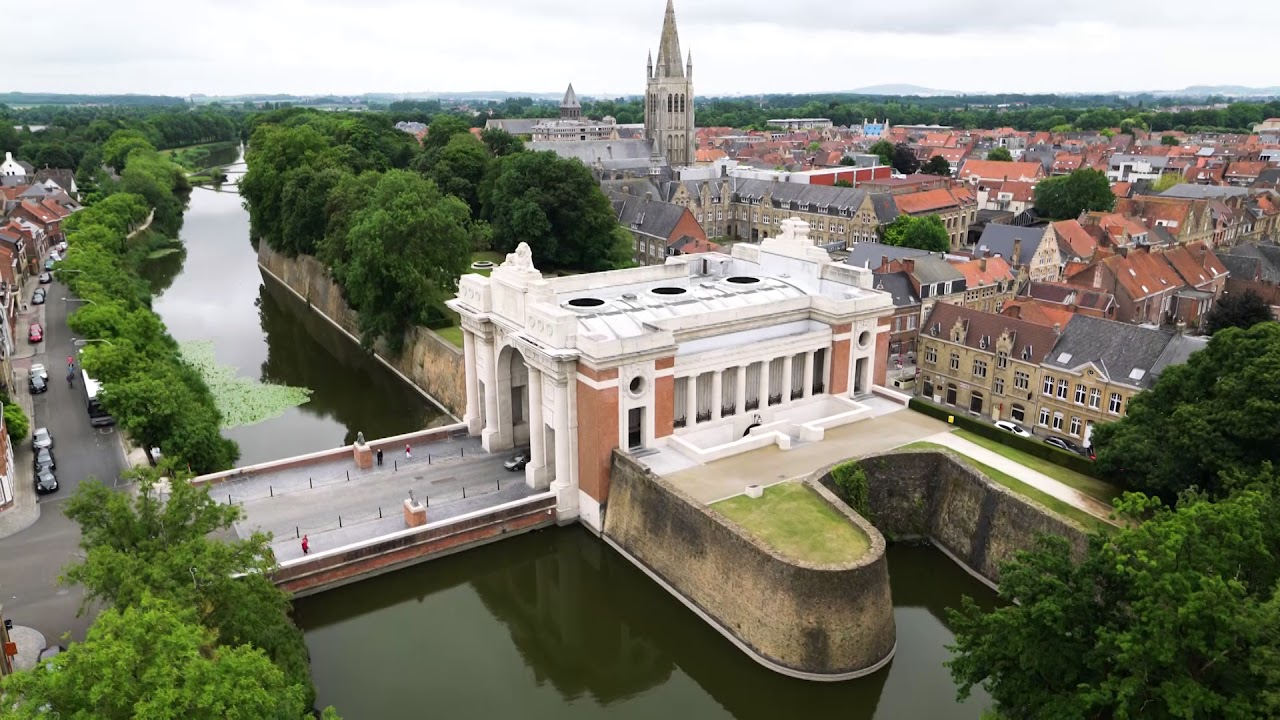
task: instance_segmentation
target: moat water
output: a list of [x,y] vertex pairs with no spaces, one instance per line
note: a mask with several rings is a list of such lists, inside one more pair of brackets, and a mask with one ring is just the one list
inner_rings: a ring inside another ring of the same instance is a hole
[[[349,720],[412,718],[752,718],[833,717],[854,720],[972,720],[990,703],[981,690],[961,705],[945,665],[952,636],[945,613],[966,594],[990,605],[995,595],[932,548],[892,546],[888,558],[898,634],[897,654],[891,664],[866,679],[830,684],[793,680],[760,667],[589,532],[575,526],[539,531],[296,601],[296,615],[307,636],[320,705],[333,705]],[[154,306],[176,339],[213,341],[217,359],[249,378],[312,388],[311,401],[263,423],[225,431],[242,446],[242,465],[330,448],[351,442],[358,430],[373,438],[410,431],[438,421],[442,413],[259,271],[249,236],[249,219],[233,184],[246,166],[235,156],[225,158],[231,182],[219,190],[193,189],[181,236],[186,250],[153,261],[147,272],[155,293]]]

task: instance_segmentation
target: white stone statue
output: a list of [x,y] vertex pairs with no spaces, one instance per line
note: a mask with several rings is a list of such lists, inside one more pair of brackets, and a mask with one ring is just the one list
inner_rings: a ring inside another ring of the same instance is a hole
[[778,239],[796,242],[801,242],[811,244],[809,236],[809,224],[805,221],[797,217],[792,217],[781,222],[782,231]]
[[525,242],[521,242],[514,252],[507,254],[506,258],[501,267],[522,271],[537,272],[533,264],[531,248]]

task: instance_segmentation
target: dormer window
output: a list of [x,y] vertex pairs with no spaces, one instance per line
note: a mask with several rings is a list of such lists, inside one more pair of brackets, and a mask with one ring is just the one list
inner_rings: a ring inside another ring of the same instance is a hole
[[1024,360],[1030,359],[1032,352],[1032,346],[1028,344],[1023,350],[1020,357]]

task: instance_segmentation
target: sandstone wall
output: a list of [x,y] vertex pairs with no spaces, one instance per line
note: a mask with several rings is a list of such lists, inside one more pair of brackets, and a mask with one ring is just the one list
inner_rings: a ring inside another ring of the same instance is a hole
[[[1037,534],[1064,536],[1081,556],[1087,545],[1087,533],[1075,524],[993,482],[949,453],[925,451],[890,453],[863,458],[860,463],[867,475],[870,521],[891,540],[928,538],[990,584],[999,584],[999,564],[1011,558],[1017,550],[1033,548]],[[835,490],[828,471],[817,475],[822,486]]]
[[[425,393],[456,418],[464,416],[466,403],[465,375],[462,351],[430,330],[415,326],[406,330],[403,351],[397,356],[391,355],[382,341],[375,346],[375,354]],[[302,255],[290,259],[260,242],[258,257],[259,266],[269,275],[282,283],[307,302],[309,306],[354,338],[359,338],[358,316],[346,303],[324,265],[313,257]]]
[[806,566],[778,556],[760,542],[691,499],[620,452],[613,453],[610,496],[604,512],[604,535],[692,604],[758,660],[782,672],[812,679],[837,679],[872,672],[893,656],[896,639],[883,536],[818,484],[809,485],[865,531],[871,540],[870,551],[859,562],[842,566]]

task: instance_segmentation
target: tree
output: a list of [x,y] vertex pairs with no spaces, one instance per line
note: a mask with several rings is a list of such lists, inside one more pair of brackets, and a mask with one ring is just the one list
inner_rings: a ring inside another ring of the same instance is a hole
[[529,244],[536,265],[591,271],[611,269],[610,257],[617,224],[611,204],[586,166],[577,160],[565,159],[550,152],[525,152],[499,158],[493,163],[481,189],[482,215],[492,225],[494,249],[504,253],[513,251],[521,241]]
[[834,187],[852,188],[853,184],[851,181],[844,179],[835,180]]
[[27,437],[30,431],[30,423],[21,407],[16,402],[5,402],[3,409],[3,418],[10,441],[19,441]]
[[895,170],[903,174],[908,175],[916,173],[920,167],[920,162],[913,149],[906,143],[900,143],[894,146],[893,160],[892,164]]
[[1065,538],[1042,535],[1035,549],[1020,553],[1001,569],[1000,594],[1011,602],[986,613],[967,597],[961,609],[949,613],[955,640],[950,668],[964,698],[973,686],[982,685],[1007,717],[1100,718],[1273,718],[1280,709],[1280,607],[1275,592],[1279,571],[1273,554],[1280,545],[1280,506],[1273,495],[1277,480],[1269,469],[1232,497],[1215,503],[1195,494],[1184,497],[1174,510],[1135,494],[1117,503],[1125,518],[1133,522],[1111,535],[1093,534],[1083,559],[1075,562]]
[[1212,335],[1228,327],[1250,328],[1259,323],[1273,321],[1273,317],[1270,308],[1262,297],[1252,290],[1247,290],[1242,293],[1224,294],[1205,317],[1205,330]]
[[520,139],[499,128],[488,128],[481,132],[481,139],[493,156],[498,157],[524,151],[524,145]]
[[453,135],[443,148],[423,155],[414,167],[426,177],[433,180],[442,191],[459,198],[478,216],[480,211],[479,202],[479,189],[492,158],[487,146],[468,132]]
[[944,252],[950,249],[950,236],[944,224],[936,214],[918,217],[901,214],[891,223],[883,227],[881,231],[882,240],[885,244],[919,249],[934,252]]
[[921,168],[921,172],[939,176],[950,176],[951,172],[951,167],[949,161],[944,157],[940,155],[935,155]]
[[[845,166],[856,166],[856,160],[850,156],[846,155],[841,157],[838,165]],[[882,164],[889,164],[883,162],[883,157],[882,160]]]
[[105,609],[98,617],[82,643],[72,643],[66,651],[47,661],[51,666],[13,674],[1,685],[8,707],[5,717],[38,719],[49,716],[122,720],[145,718],[180,720],[188,718],[285,718],[296,720],[310,716],[303,689],[288,683],[283,673],[258,649],[248,645],[218,646],[216,632],[199,624],[195,610],[147,594],[137,606]]
[[1164,135],[1161,139],[1161,144],[1165,146],[1176,146],[1180,144],[1180,141],[1178,137],[1170,135]]
[[335,276],[358,314],[363,343],[368,347],[380,337],[385,338],[398,352],[406,326],[424,320],[429,308],[436,307],[455,291],[457,278],[465,271],[470,258],[470,211],[460,199],[442,194],[436,184],[410,171],[393,170],[381,175],[362,207],[353,213],[341,249],[342,264],[334,268]]
[[440,114],[430,124],[426,135],[423,141],[423,149],[425,153],[444,148],[456,134],[470,134],[470,125],[459,116],[448,114]]
[[1096,468],[1102,476],[1123,487],[1171,499],[1192,485],[1217,497],[1227,492],[1221,481],[1225,471],[1256,469],[1266,463],[1280,464],[1280,371],[1280,323],[1261,323],[1247,329],[1225,328],[1213,335],[1206,347],[1192,354],[1185,363],[1165,368],[1153,386],[1130,399],[1125,417],[1096,427],[1092,439],[1097,452]]
[[126,168],[126,163],[129,156],[134,150],[141,149],[154,150],[153,146],[141,132],[134,130],[121,130],[114,133],[102,146],[102,153],[104,161],[118,172],[123,172]]
[[1161,193],[1185,181],[1183,176],[1177,173],[1164,173],[1152,184],[1152,192]]
[[868,152],[878,156],[882,165],[891,166],[894,164],[894,160],[896,149],[894,145],[887,140],[880,140],[871,146]]
[[318,245],[325,235],[327,224],[326,208],[329,192],[352,173],[347,169],[317,157],[314,162],[307,162],[289,169],[284,173],[281,200],[282,210],[279,249],[291,257],[298,254],[314,255]]
[[1042,181],[1035,187],[1035,208],[1040,215],[1055,220],[1076,219],[1082,212],[1095,211],[1111,211],[1114,207],[1116,198],[1111,189],[1109,180],[1103,172],[1083,167],[1066,176],[1054,177]]
[[993,161],[1003,161],[1008,162],[1013,160],[1011,153],[1007,148],[1001,147],[996,147],[987,153],[986,159]]

